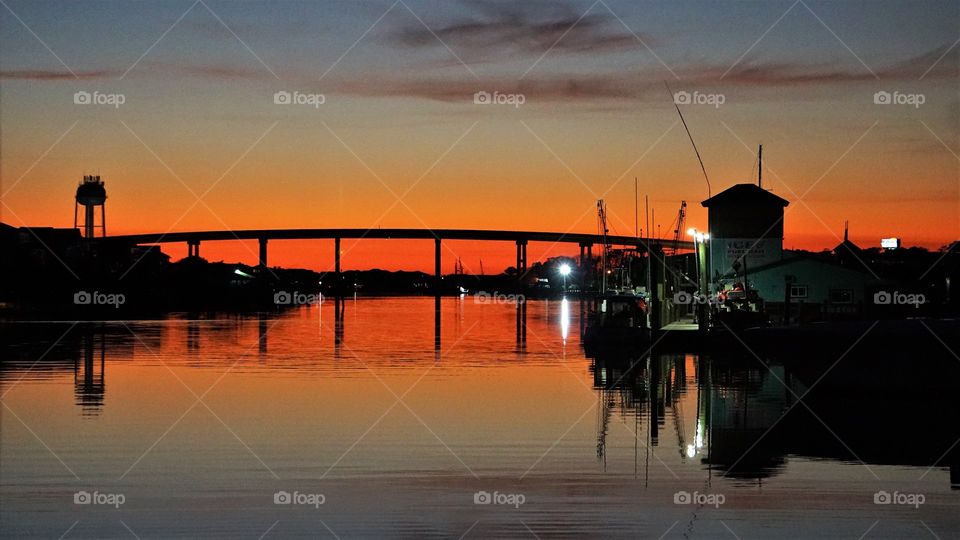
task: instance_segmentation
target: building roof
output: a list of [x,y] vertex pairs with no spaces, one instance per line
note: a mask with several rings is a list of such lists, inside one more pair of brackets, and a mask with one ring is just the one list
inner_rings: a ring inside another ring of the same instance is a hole
[[790,202],[754,184],[737,184],[729,188],[708,199],[701,202],[702,206],[709,207],[712,205],[735,204],[740,205],[745,203],[750,204],[766,204],[770,205],[775,204],[785,208]]

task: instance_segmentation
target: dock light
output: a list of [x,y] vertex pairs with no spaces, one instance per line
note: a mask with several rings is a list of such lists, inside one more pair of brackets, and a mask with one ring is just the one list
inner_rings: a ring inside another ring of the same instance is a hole
[[566,280],[567,276],[571,273],[571,268],[569,264],[561,264],[559,268],[559,272],[563,278],[563,289],[565,293],[567,287]]
[[705,232],[700,232],[695,228],[691,228],[687,230],[687,235],[692,236],[697,243],[702,243],[709,239],[709,234]]

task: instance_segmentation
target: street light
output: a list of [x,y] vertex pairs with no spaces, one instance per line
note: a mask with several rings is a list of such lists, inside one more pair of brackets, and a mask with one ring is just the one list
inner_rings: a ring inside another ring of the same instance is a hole
[[571,268],[569,264],[561,264],[559,268],[559,272],[563,277],[563,287],[564,293],[566,290],[566,280],[567,276],[571,273]]
[[704,300],[709,293],[707,282],[708,278],[707,265],[706,240],[709,240],[709,234],[705,232],[701,232],[694,228],[690,228],[686,233],[694,238],[695,248],[695,259],[697,268],[698,280],[698,291],[701,296],[701,300],[698,304],[698,318],[701,331],[705,331],[707,327],[707,312]]

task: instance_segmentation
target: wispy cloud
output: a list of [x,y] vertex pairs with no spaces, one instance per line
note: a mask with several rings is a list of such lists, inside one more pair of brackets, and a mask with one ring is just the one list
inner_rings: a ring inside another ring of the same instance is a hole
[[[439,38],[465,57],[474,60],[505,53],[539,55],[548,50],[558,53],[591,53],[612,52],[639,47],[637,37],[630,33],[608,12],[599,6],[585,14],[565,3],[531,3],[471,2],[466,5],[473,9],[474,14],[458,21],[442,25],[432,25],[429,30],[417,21],[407,22],[390,30],[385,38],[388,43],[409,48],[422,49],[442,46]],[[647,43],[656,43],[651,36],[642,36]]]
[[[456,75],[427,77],[422,73],[398,73],[391,71],[353,72],[330,78],[320,88],[312,71],[293,68],[284,80],[305,90],[314,88],[319,92],[352,96],[380,98],[401,97],[443,102],[468,103],[477,90],[524,93],[532,103],[564,102],[596,106],[616,105],[625,101],[660,100],[664,94],[662,71],[651,68],[626,71],[607,71],[595,73],[544,73],[521,79],[512,74],[484,77],[481,81]],[[728,65],[701,63],[675,67],[680,80],[676,89],[693,87],[739,89],[788,88],[798,90],[878,83],[872,74],[856,68],[842,69],[832,65],[783,62],[755,62],[741,65],[726,74]],[[918,55],[877,68],[881,84],[891,82],[917,82],[929,84],[937,80],[957,80],[960,76],[960,47],[944,45]],[[254,83],[270,83],[273,79],[265,71],[226,64],[189,64],[150,62],[137,72],[139,77],[178,77],[218,81],[248,81]],[[0,78],[30,81],[75,81],[73,73],[53,70],[0,70]],[[76,72],[78,78],[84,80],[117,78],[122,70],[102,69]]]
[[269,74],[260,70],[238,67],[230,65],[204,64],[181,64],[153,62],[148,65],[146,69],[165,74],[178,75],[202,79],[225,80],[268,80]]
[[[479,88],[476,80],[461,78],[432,78],[397,76],[366,75],[333,81],[334,90],[345,94],[369,97],[408,97],[449,102],[465,102],[479,89],[509,93],[524,93],[532,102],[579,102],[589,104],[662,98],[665,91],[662,81],[662,72],[655,70],[636,70],[589,74],[546,74],[519,80],[515,77],[485,77]],[[756,63],[739,66],[720,80],[728,67],[718,64],[705,64],[680,67],[676,70],[682,81],[677,86],[696,87],[757,89],[785,87],[799,90],[866,83],[877,84],[871,73],[854,69],[846,70],[830,66],[793,63]],[[925,79],[957,79],[959,54],[952,50],[934,69],[929,66],[947,50],[944,46],[905,60],[897,62],[876,71],[883,82],[917,81],[922,74],[929,69]]]
[[73,72],[65,70],[46,70],[25,69],[21,70],[0,70],[0,79],[39,81],[78,80],[91,80],[118,77],[122,71],[108,70],[77,71]]

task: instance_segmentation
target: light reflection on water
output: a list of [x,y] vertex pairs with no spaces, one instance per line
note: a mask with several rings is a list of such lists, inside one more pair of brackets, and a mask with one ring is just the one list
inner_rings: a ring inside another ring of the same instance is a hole
[[[457,537],[570,536],[691,537],[792,535],[858,537],[869,530],[878,536],[922,537],[927,526],[945,538],[958,531],[958,491],[950,491],[951,463],[956,476],[957,452],[948,450],[959,437],[955,398],[923,392],[894,393],[879,374],[870,372],[866,388],[804,394],[818,380],[805,370],[730,355],[657,354],[652,357],[585,359],[579,341],[582,310],[576,300],[483,304],[461,297],[442,299],[439,330],[432,298],[347,299],[338,318],[332,303],[275,314],[79,324],[5,323],[4,329],[0,487],[3,536],[59,536],[70,528],[70,537],[142,536],[276,536]],[[924,494],[920,508],[875,505],[872,497],[879,491]],[[121,508],[72,504],[77,490],[125,495]],[[321,506],[274,505],[275,492],[325,495]],[[474,504],[480,492],[523,495],[523,505]],[[675,503],[681,494],[724,496],[722,505]]]

